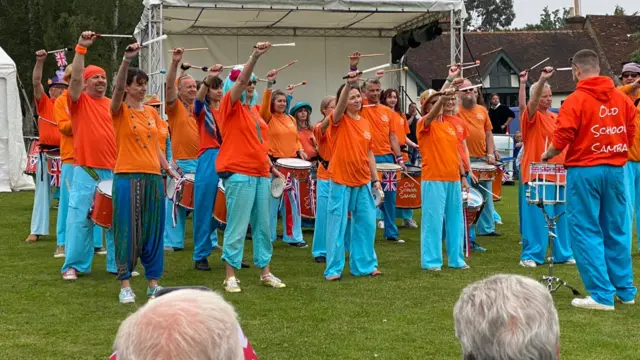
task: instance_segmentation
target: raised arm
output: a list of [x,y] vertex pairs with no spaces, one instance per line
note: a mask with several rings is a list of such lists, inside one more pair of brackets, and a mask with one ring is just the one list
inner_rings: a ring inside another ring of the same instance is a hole
[[440,91],[446,90],[452,86],[457,88],[461,86],[464,81],[465,80],[460,78],[461,69],[458,65],[454,65],[449,68],[449,71],[448,76]]
[[196,95],[196,99],[203,103],[204,103],[209,90],[214,79],[219,76],[223,69],[223,65],[217,64],[211,67],[208,71],[207,76],[203,82],[203,86],[201,86]]
[[554,75],[555,71],[552,67],[545,67],[542,72],[540,78],[531,95],[530,101],[527,106],[530,118],[533,118],[533,116],[538,107],[540,99],[544,90],[546,82]]
[[136,42],[127,46],[119,69],[115,81],[115,85],[112,96],[110,108],[112,114],[117,114],[120,110],[125,92],[127,76],[130,62],[137,56],[142,46]]
[[248,85],[251,75],[258,60],[262,55],[268,51],[271,45],[268,41],[263,43],[257,43],[248,61],[245,65],[241,73],[230,91],[231,103],[233,104],[241,98],[242,94],[245,90]]
[[344,114],[346,110],[350,91],[352,87],[358,87],[359,76],[357,71],[352,71],[347,74],[347,80],[345,85],[342,89],[333,112],[333,120],[334,124],[338,124]]
[[173,50],[172,61],[170,65],[167,73],[166,82],[166,91],[165,98],[166,102],[171,108],[176,101],[178,96],[176,82],[177,70],[178,66],[182,60],[184,49],[182,48],[174,48]]
[[277,72],[274,68],[273,70],[269,71],[267,75],[267,86],[263,95],[263,100],[261,108],[261,115],[265,121],[265,122],[269,123],[272,117],[272,112],[270,106],[271,106],[272,92],[272,88],[276,81]]
[[42,75],[44,62],[46,61],[47,54],[45,50],[40,50],[36,52],[36,62],[32,74],[32,84],[34,91],[34,98],[36,102],[40,100],[45,93],[44,88],[42,84]]
[[520,115],[521,117],[526,107],[526,83],[528,79],[528,71],[524,71],[519,74],[520,83],[519,88],[518,103]]
[[76,102],[80,97],[83,91],[84,83],[83,74],[85,66],[85,60],[84,58],[88,48],[92,45],[97,36],[94,32],[86,31],[81,34],[76,47],[76,50],[72,64],[72,69],[69,87],[69,94],[73,102]]
[[455,88],[448,88],[444,90],[444,94],[440,97],[436,103],[425,117],[424,123],[423,125],[426,129],[431,123],[434,120],[441,114],[441,111],[446,101],[448,101],[455,93]]

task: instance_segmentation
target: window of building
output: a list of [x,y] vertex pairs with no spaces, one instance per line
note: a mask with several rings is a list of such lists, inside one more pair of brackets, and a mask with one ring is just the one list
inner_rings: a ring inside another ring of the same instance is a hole
[[511,87],[511,75],[515,73],[506,62],[504,59],[500,59],[494,68],[490,76],[490,86],[493,88],[507,88]]

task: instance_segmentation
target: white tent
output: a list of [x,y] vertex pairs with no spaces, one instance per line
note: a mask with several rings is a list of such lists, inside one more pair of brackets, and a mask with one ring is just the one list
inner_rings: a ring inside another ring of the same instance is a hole
[[[214,64],[233,65],[245,62],[251,53],[253,45],[257,42],[285,43],[296,42],[296,47],[273,48],[260,60],[255,71],[257,77],[264,77],[268,70],[280,67],[293,60],[300,61],[279,74],[276,87],[283,88],[288,84],[306,81],[310,85],[296,89],[293,101],[308,101],[316,108],[323,96],[334,95],[342,81],[340,77],[348,71],[348,54],[354,51],[365,53],[384,53],[385,56],[362,58],[360,68],[364,69],[391,62],[391,38],[400,32],[417,28],[438,19],[448,18],[451,25],[451,58],[461,62],[462,25],[465,14],[464,0],[255,0],[251,1],[231,0],[222,1],[168,0],[144,0],[145,10],[134,35],[141,42],[167,33],[167,41],[154,43],[141,55],[141,67],[151,73],[164,69],[170,63],[171,55],[167,50],[176,47],[208,47],[208,51],[187,52],[182,61],[201,66]],[[397,72],[384,77],[384,86],[416,90],[406,77]],[[151,77],[149,91],[163,95],[164,74]],[[198,70],[191,70],[190,74],[199,79],[206,75]]]
[[32,190],[35,188],[33,179],[23,173],[27,160],[22,128],[22,117],[16,66],[14,62],[2,48],[0,48],[0,192],[7,192],[25,190]]

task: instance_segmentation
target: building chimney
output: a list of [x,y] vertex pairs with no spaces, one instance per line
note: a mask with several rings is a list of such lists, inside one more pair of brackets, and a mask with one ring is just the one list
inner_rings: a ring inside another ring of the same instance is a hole
[[581,11],[581,0],[574,0],[574,4],[575,16],[582,16]]
[[569,10],[569,16],[567,17],[574,17],[575,15],[575,9],[574,7],[570,7]]

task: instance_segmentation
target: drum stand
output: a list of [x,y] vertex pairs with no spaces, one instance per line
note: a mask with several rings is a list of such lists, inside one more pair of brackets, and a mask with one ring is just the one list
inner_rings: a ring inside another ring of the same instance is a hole
[[548,292],[553,293],[561,287],[565,287],[572,291],[575,296],[579,296],[580,292],[563,280],[554,276],[553,245],[553,240],[558,237],[554,232],[557,222],[564,212],[561,213],[554,217],[550,217],[547,212],[541,199],[541,201],[536,205],[542,210],[546,223],[547,223],[549,252],[551,253],[551,261],[549,261],[549,271],[548,275],[543,275],[540,282],[547,286]]

